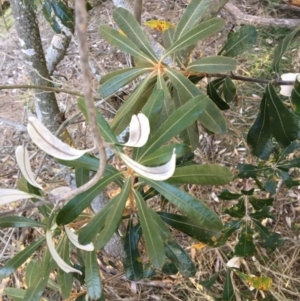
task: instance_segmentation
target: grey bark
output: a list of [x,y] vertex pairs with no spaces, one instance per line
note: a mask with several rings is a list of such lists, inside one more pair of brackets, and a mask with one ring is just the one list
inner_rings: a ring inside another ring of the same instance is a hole
[[[25,1],[11,0],[10,2],[18,36],[21,49],[23,56],[25,66],[26,65],[31,81],[33,85],[52,86],[49,74],[41,41],[37,18],[31,1],[27,1],[25,6]],[[59,109],[54,92],[40,92],[40,90],[35,90],[35,108],[38,119],[46,125],[52,132],[56,131],[60,123],[59,116]]]

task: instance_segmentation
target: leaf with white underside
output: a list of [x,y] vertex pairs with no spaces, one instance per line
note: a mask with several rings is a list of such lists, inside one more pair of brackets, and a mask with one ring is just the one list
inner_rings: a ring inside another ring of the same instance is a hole
[[137,114],[139,115],[133,115],[131,119],[129,133],[129,140],[124,145],[124,146],[133,147],[141,147],[145,145],[148,139],[150,132],[150,126],[148,118],[142,113]]
[[[287,96],[291,96],[294,85],[280,85],[281,90],[280,91],[279,93],[282,95]],[[286,73],[281,75],[281,79],[284,81],[296,81],[296,78],[299,82],[298,78],[299,74],[297,73]]]
[[226,265],[231,268],[235,268],[239,269],[241,264],[241,257],[238,257],[234,256],[233,258],[228,261]]
[[92,251],[94,250],[94,246],[93,243],[91,243],[84,245],[80,244],[78,240],[78,235],[76,234],[70,229],[66,226],[64,226],[65,231],[69,239],[74,246],[82,250],[88,251]]
[[140,175],[149,179],[155,180],[158,181],[163,181],[171,177],[173,174],[175,170],[176,166],[176,155],[175,150],[174,148],[173,153],[171,159],[165,164],[160,166],[154,167],[148,167],[140,164],[133,160],[125,154],[119,153],[119,155],[121,158],[125,163],[127,165],[133,170]]
[[42,190],[43,189],[41,185],[40,185],[36,182],[35,177],[31,169],[28,152],[26,148],[22,146],[18,146],[16,149],[15,154],[16,152],[16,158],[17,162],[22,174],[27,181],[28,182],[33,186],[34,186]]
[[60,269],[67,273],[74,272],[81,274],[82,274],[81,271],[78,270],[74,268],[69,265],[62,259],[58,253],[55,248],[55,246],[52,240],[52,234],[50,229],[49,228],[46,232],[46,239],[49,250],[52,257],[57,264]]
[[36,198],[42,198],[39,196],[33,195],[19,190],[13,189],[0,189],[0,206],[16,201],[23,199]]
[[58,159],[65,160],[74,160],[82,156],[88,152],[92,149],[84,150],[78,150],[71,147],[68,144],[64,143],[56,137],[41,123],[40,123],[38,119],[32,116],[28,120],[27,130],[30,137],[35,144],[42,150],[46,153]]

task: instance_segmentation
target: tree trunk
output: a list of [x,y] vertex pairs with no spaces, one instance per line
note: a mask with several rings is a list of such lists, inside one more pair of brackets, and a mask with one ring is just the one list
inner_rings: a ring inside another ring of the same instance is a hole
[[[10,1],[21,49],[23,56],[25,65],[26,64],[31,81],[33,85],[52,86],[51,81],[47,67],[43,49],[36,15],[31,1],[26,1],[12,0]],[[59,109],[54,92],[39,92],[42,90],[35,90],[35,108],[38,119],[54,133],[60,124],[59,113]]]

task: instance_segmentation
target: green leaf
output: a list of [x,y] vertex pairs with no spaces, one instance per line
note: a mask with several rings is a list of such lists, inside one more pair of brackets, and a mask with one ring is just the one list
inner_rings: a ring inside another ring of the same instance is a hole
[[[71,273],[66,273],[60,269],[58,269],[59,279],[59,283],[61,291],[61,294],[63,298],[69,298],[71,293],[73,281],[73,274]],[[68,264],[71,265],[69,256],[70,258],[69,242],[68,237],[65,235],[60,246],[59,247],[59,254],[64,261]]]
[[228,57],[218,56],[210,56],[212,57],[207,57],[201,58],[192,62],[189,64],[187,70],[193,72],[206,73],[210,74],[211,73],[218,73],[232,71],[236,69],[237,64],[236,60],[233,59]]
[[74,29],[74,17],[70,9],[60,0],[50,0],[51,5],[55,14],[59,19],[62,23],[62,24],[73,31]]
[[176,229],[188,235],[193,238],[198,240],[204,243],[211,245],[216,241],[216,237],[220,237],[220,231],[212,230],[208,229],[207,227],[199,226],[198,222],[186,216],[184,216],[176,214],[164,212],[158,212],[159,215],[164,222]]
[[151,186],[166,198],[170,202],[187,215],[190,219],[194,219],[196,224],[203,227],[203,228],[211,231],[215,231],[216,238],[220,238],[222,227],[222,223],[217,214],[199,200],[187,193],[182,190],[171,185],[163,182],[156,182],[152,180],[148,179],[144,179],[144,181]]
[[85,184],[89,181],[89,170],[80,167],[78,168],[79,167],[75,168],[75,173],[76,187],[79,187]]
[[230,222],[224,224],[221,237],[213,244],[208,244],[214,247],[218,247],[223,245],[227,242],[228,238],[232,235],[232,233],[239,229],[242,223],[242,220],[234,220]]
[[85,208],[89,206],[92,201],[105,187],[116,179],[120,176],[120,172],[115,173],[109,176],[106,176],[100,179],[97,184],[92,187],[84,192],[78,195],[68,202],[60,211],[57,216],[56,221],[58,225],[64,225],[69,223],[75,219]]
[[218,195],[219,198],[223,200],[234,200],[238,199],[243,195],[239,193],[232,193],[226,189],[225,189],[223,190],[222,190],[221,194]]
[[120,223],[125,206],[126,202],[128,198],[131,186],[131,178],[129,177],[125,182],[120,193],[118,195],[114,200],[110,200],[110,202],[113,202],[107,214],[104,227],[99,234],[96,242],[95,245],[98,250],[101,250],[106,244],[110,239],[116,230],[117,230]]
[[267,248],[265,249],[269,252],[271,252],[275,251],[275,249],[283,245],[284,244],[284,240],[282,239],[281,238],[280,234],[273,232],[271,232],[265,227],[257,220],[256,219],[252,219],[253,224],[256,231],[259,232],[261,240],[262,247]]
[[164,31],[163,34],[163,44],[165,48],[166,49],[167,49],[172,45],[175,31],[175,29],[171,27],[169,27],[169,29]]
[[140,160],[144,157],[149,154],[162,145],[167,142],[177,134],[187,127],[190,124],[196,120],[206,106],[207,100],[206,96],[199,96],[192,99],[186,103],[178,109],[166,120],[149,140],[145,146],[139,149],[139,151],[137,154],[137,160],[141,161]]
[[25,292],[27,292],[23,289],[10,287],[5,287],[3,293],[14,300],[15,301],[24,301]]
[[43,14],[45,18],[48,22],[55,33],[59,34],[61,33],[61,29],[60,26],[57,21],[54,15],[52,6],[51,5],[49,0],[45,0],[44,2],[43,9]]
[[239,172],[238,176],[242,178],[248,178],[252,177],[254,179],[261,173],[263,172],[272,171],[273,169],[267,166],[255,166],[251,164],[238,164],[238,168]]
[[127,279],[133,281],[138,281],[143,278],[143,268],[142,259],[138,249],[138,243],[142,234],[142,230],[140,224],[133,226],[133,220],[131,217],[128,223],[126,234],[124,240],[123,264],[125,273]]
[[230,35],[226,43],[222,49],[219,54],[224,51],[225,51],[222,55],[229,57],[234,57],[244,52],[249,50],[255,44],[257,40],[257,32],[254,26],[252,25],[245,25],[241,27],[240,28],[240,29],[234,33]]
[[[207,104],[203,112],[199,118],[200,123],[207,129],[212,132],[218,134],[225,134],[227,130],[226,122],[223,116],[220,111],[214,103],[206,96]],[[199,95],[204,95],[192,82],[180,73],[174,70],[166,68],[166,72],[172,82],[173,86],[178,90],[179,96],[183,97],[183,99],[189,99],[195,97]]]
[[85,281],[87,288],[88,295],[89,295],[91,299],[97,299],[101,297],[102,293],[102,288],[101,281],[97,259],[97,255],[95,251],[90,251],[92,252],[86,252],[85,255]]
[[100,83],[100,87],[99,92],[101,96],[101,97],[106,98],[105,97],[109,96],[115,92],[120,88],[137,78],[139,76],[145,73],[145,72],[153,70],[153,68],[136,67],[134,68],[128,68],[119,70],[109,73],[101,78]]
[[207,289],[210,289],[214,283],[215,283],[219,276],[221,272],[220,270],[219,272],[218,272],[211,277],[211,278],[207,280],[202,281],[198,282]]
[[179,21],[174,34],[174,41],[176,41],[192,28],[200,21],[209,5],[210,1],[211,0],[192,0],[186,8],[182,16]]
[[8,260],[4,266],[0,268],[0,279],[2,279],[6,278],[16,271],[16,269],[20,267],[41,245],[45,240],[45,238],[42,238],[32,243],[23,250],[21,251],[12,258]]
[[272,134],[279,144],[286,148],[290,143],[298,138],[298,126],[300,119],[300,117],[290,112],[287,108],[282,102],[277,95],[271,83],[267,85],[266,94],[266,99],[270,124],[270,130]]
[[33,259],[31,259],[27,265],[26,267],[25,276],[25,280],[27,287],[31,286],[37,279],[39,276],[40,264],[37,260]]
[[291,101],[293,105],[293,110],[295,114],[300,115],[300,79],[299,74],[296,78],[295,84],[294,85],[294,89],[292,90],[291,97]]
[[133,43],[135,45],[144,53],[154,62],[158,62],[156,55],[149,42],[136,19],[129,11],[123,8],[119,7],[113,11],[113,18],[116,23],[119,27],[125,34]]
[[237,204],[233,206],[229,209],[225,209],[224,212],[224,213],[228,214],[233,217],[239,218],[243,218],[245,215],[245,204],[244,199],[241,199]]
[[116,30],[107,25],[100,25],[99,30],[99,32],[102,38],[104,38],[107,42],[116,47],[122,51],[134,57],[147,62],[152,63],[151,59],[138,48],[136,44],[135,44],[125,36],[124,36]]
[[229,183],[233,179],[233,175],[230,170],[226,167],[215,164],[210,164],[198,165],[192,164],[194,165],[189,165],[176,168],[175,172],[172,177],[167,180],[168,183],[177,184],[188,184],[209,185],[224,185]]
[[[203,22],[198,25],[197,25],[177,39],[174,36],[174,42],[166,52],[163,56],[164,59],[166,57],[173,53],[185,48],[196,43],[200,40],[212,35],[217,32],[223,28],[225,24],[225,20],[220,18],[213,18],[209,20],[204,22]],[[175,34],[176,36],[176,31]]]
[[249,215],[253,219],[259,219],[270,218],[275,219],[274,214],[273,216],[270,212],[269,213],[270,209],[268,206],[264,206],[262,209],[258,210],[257,210]]
[[213,101],[218,107],[221,110],[228,110],[230,107],[222,98],[219,94],[213,82],[210,82],[207,86],[207,94]]
[[150,209],[148,208],[146,203],[140,194],[136,191],[134,191],[134,194],[137,206],[139,219],[141,224],[142,230],[144,235],[147,252],[151,262],[155,268],[161,268],[165,262],[165,258],[163,242],[159,232],[159,230],[153,219],[151,215]]
[[116,135],[120,134],[130,122],[132,115],[138,113],[142,108],[145,104],[147,100],[153,89],[156,82],[156,77],[154,73],[149,74],[137,87],[126,101],[118,110],[111,124],[111,128],[112,128]]
[[263,159],[267,160],[271,153],[273,149],[271,139],[271,135],[270,120],[267,105],[266,97],[264,96],[261,102],[259,112],[255,121],[248,133],[247,138],[247,144],[251,147],[253,155]]
[[237,93],[236,91],[236,87],[234,83],[233,82],[230,77],[226,77],[226,78],[223,85],[223,93],[225,100],[227,103],[232,102],[235,98]]
[[32,219],[27,218],[20,216],[6,216],[4,217],[0,217],[0,228],[6,228],[11,227],[15,228],[32,227],[40,227],[45,228],[46,226],[45,224]]
[[251,204],[255,210],[260,210],[264,208],[266,206],[272,206],[273,202],[274,202],[274,198],[262,199],[258,199],[254,197],[250,197],[249,200]]
[[287,49],[290,43],[295,35],[300,29],[300,27],[296,27],[291,33],[287,34],[281,43],[275,48],[274,53],[274,57],[273,61],[272,66],[273,71],[278,72],[279,72],[279,67],[280,61],[283,55]]
[[255,246],[253,242],[253,231],[250,227],[250,225],[246,222],[243,228],[242,229],[239,239],[239,240],[235,247],[235,252],[233,253],[237,256],[242,257],[251,256],[255,255],[256,251]]
[[222,301],[231,301],[235,300],[235,297],[234,290],[231,278],[231,270],[229,269],[227,269],[226,273],[226,277],[224,286],[224,290],[222,296]]

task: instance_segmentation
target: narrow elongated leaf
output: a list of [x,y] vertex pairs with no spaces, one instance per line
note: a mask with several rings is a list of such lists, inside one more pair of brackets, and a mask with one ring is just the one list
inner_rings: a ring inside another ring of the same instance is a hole
[[213,82],[209,82],[207,86],[207,94],[213,101],[218,107],[221,110],[227,110],[231,107],[227,104],[227,102],[223,100],[221,96],[219,94]]
[[12,258],[8,260],[4,266],[0,268],[0,279],[2,279],[6,278],[16,271],[16,269],[20,267],[41,245],[45,240],[45,238],[42,238],[32,243],[23,250],[21,251]]
[[166,198],[170,202],[176,206],[190,218],[195,220],[196,223],[206,229],[220,231],[216,238],[217,238],[221,235],[222,223],[216,213],[215,213],[209,208],[199,200],[187,193],[182,190],[171,185],[163,182],[156,182],[148,179],[144,179],[145,182],[151,186]]
[[[135,79],[139,76],[143,74],[152,70],[154,68],[145,68],[138,67],[134,68],[128,68],[112,72],[102,77],[100,81],[100,87],[99,92],[100,94],[103,98],[108,96],[112,94],[122,87]],[[107,81],[107,77],[109,76],[108,80]]]
[[271,83],[266,87],[266,97],[267,107],[270,123],[270,129],[272,134],[279,144],[285,147],[289,145],[293,141],[297,139],[299,135],[298,126],[300,119],[300,117],[290,112],[287,108],[282,102],[277,95]]
[[124,239],[123,266],[124,266],[125,274],[127,279],[133,281],[139,281],[143,276],[143,268],[142,259],[139,252],[138,247],[138,243],[142,234],[141,224],[137,223],[134,227],[132,218],[130,218],[127,228],[126,235]]
[[268,113],[266,97],[264,96],[261,102],[260,109],[256,119],[254,123],[248,133],[247,138],[247,144],[251,147],[253,155],[254,155],[262,159],[268,159],[273,148],[271,141],[271,133],[269,117]]
[[74,30],[74,17],[72,13],[69,8],[65,5],[63,1],[59,0],[50,0],[50,2],[52,6],[56,16],[58,17],[63,25],[72,30]]
[[151,216],[150,209],[148,208],[146,203],[142,197],[138,192],[134,190],[134,194],[138,210],[138,214],[141,225],[143,231],[147,252],[151,262],[155,268],[161,268],[165,260],[164,248],[162,239],[159,233],[159,231]]
[[95,185],[86,191],[80,194],[75,197],[70,201],[62,208],[57,216],[56,221],[58,225],[64,225],[69,223],[75,219],[87,206],[89,206],[92,201],[108,184],[112,182],[120,176],[120,172],[113,174],[109,176],[104,177]]
[[185,48],[196,43],[200,40],[212,35],[222,29],[225,24],[225,20],[220,18],[213,18],[209,20],[201,23],[190,30],[184,34],[178,39],[174,39],[174,42],[166,52],[163,57],[164,58],[168,56],[173,53]]
[[45,18],[48,22],[54,31],[55,33],[59,34],[61,33],[61,29],[60,26],[57,21],[54,14],[53,9],[50,3],[49,4],[49,0],[45,0],[44,2],[43,9],[43,14]]
[[37,279],[38,276],[39,278],[40,262],[37,261],[39,260],[31,259],[27,265],[26,267],[25,276],[25,280],[27,287],[31,286]]
[[127,10],[123,8],[119,7],[113,11],[113,18],[116,23],[119,27],[132,42],[154,62],[158,61],[157,57],[148,40],[141,28],[135,17]]
[[[210,99],[205,96],[207,100],[207,104],[203,112],[199,117],[199,121],[205,128],[214,133],[219,134],[225,134],[227,130],[226,122],[223,116],[218,108]],[[180,96],[184,99],[189,99],[195,97],[199,95],[204,95],[191,81],[177,71],[170,69],[166,69],[166,72],[172,82],[173,85],[177,90]]]
[[225,101],[229,103],[230,102],[231,102],[235,99],[237,92],[236,94],[236,89],[235,85],[231,79],[230,77],[226,77],[226,78],[223,85],[223,93]]
[[169,28],[168,29],[164,31],[163,36],[163,46],[164,44],[165,49],[167,49],[173,44],[173,40],[175,31],[175,29],[171,27]]
[[225,167],[219,165],[209,164],[203,165],[191,165],[179,167],[176,168],[175,172],[172,177],[167,180],[168,183],[177,184],[185,184],[190,183],[188,184],[209,185],[224,185],[229,183],[233,179],[233,175],[229,169]]
[[202,281],[198,282],[207,289],[210,289],[215,282],[219,276],[219,274],[222,272],[220,271],[218,272],[211,277],[211,278],[207,280]]
[[68,144],[64,143],[55,136],[35,117],[32,116],[28,118],[28,123],[27,127],[28,133],[33,142],[42,150],[48,154],[56,158],[64,160],[74,160],[80,157],[91,150],[78,150],[71,147]]
[[278,72],[279,72],[279,67],[280,61],[283,55],[287,49],[290,43],[294,37],[296,33],[300,30],[300,27],[296,27],[291,33],[287,34],[281,43],[275,48],[274,53],[274,57],[273,61],[272,66],[273,71]]
[[41,197],[31,194],[15,189],[0,189],[0,206],[16,201],[23,199],[37,198],[41,198]]
[[156,81],[156,76],[152,73],[147,76],[144,80],[134,91],[131,95],[126,101],[118,110],[113,121],[112,120],[111,127],[116,135],[120,134],[130,122],[132,115],[138,113],[144,105],[153,89]]
[[0,217],[0,228],[15,227],[13,228],[30,227],[40,227],[45,228],[46,226],[45,224],[29,218],[27,218],[20,216],[3,216],[5,217]]
[[101,281],[97,259],[97,256],[95,251],[91,251],[93,252],[87,252],[85,255],[85,281],[87,288],[88,295],[89,295],[91,299],[97,299],[101,297],[102,293],[102,288]]
[[231,276],[231,270],[229,269],[227,269],[226,273],[226,277],[224,286],[224,290],[222,296],[222,300],[230,301],[234,301],[235,299],[234,289],[233,286]]
[[206,106],[207,102],[207,97],[203,96],[199,96],[192,99],[186,103],[178,109],[166,120],[149,140],[145,146],[142,149],[141,148],[136,160],[140,160],[168,141],[177,134],[179,133],[198,118],[198,117],[203,111]]
[[131,178],[129,177],[125,182],[120,193],[119,194],[114,200],[110,200],[110,202],[113,202],[107,214],[104,227],[99,234],[96,243],[96,249],[101,250],[106,244],[110,239],[114,233],[117,230],[120,223],[125,206],[126,202],[128,198],[131,186]]
[[4,287],[4,295],[6,295],[13,299],[13,301],[24,301],[25,292],[27,292],[23,289],[10,287],[6,287],[5,289]]
[[78,235],[76,234],[70,229],[66,226],[64,226],[64,228],[68,238],[73,245],[79,249],[87,251],[92,251],[94,250],[94,246],[93,243],[91,243],[84,245],[80,244],[78,240]]
[[79,187],[85,184],[89,181],[89,170],[82,168],[77,168],[79,167],[75,168],[75,173],[76,187]]
[[249,50],[255,44],[257,40],[257,32],[254,26],[252,25],[245,25],[241,27],[234,33],[231,33],[226,42],[226,43],[220,52],[220,53],[224,53],[222,55],[229,57],[234,57],[244,52]]
[[147,62],[152,63],[152,60],[144,53],[139,49],[137,45],[130,40],[129,40],[127,36],[124,36],[116,30],[107,25],[100,25],[99,30],[101,37],[103,37],[107,42],[116,47],[122,51],[134,57]]
[[300,74],[298,74],[296,78],[295,84],[291,94],[291,101],[293,105],[293,109],[295,114],[300,115]]
[[239,240],[235,247],[235,251],[234,253],[235,255],[240,257],[253,256],[256,252],[255,246],[253,240],[253,236],[254,232],[253,231],[248,223],[245,223],[244,227],[242,229],[241,234],[239,238]]
[[210,57],[205,57],[194,61],[188,65],[188,70],[193,72],[206,73],[218,73],[231,71],[235,70],[237,66],[237,62],[233,59],[228,57],[218,56],[212,56]]
[[174,41],[176,41],[180,38],[200,21],[206,10],[210,2],[210,0],[192,0],[184,11],[183,15],[182,16],[179,21],[174,34]]

